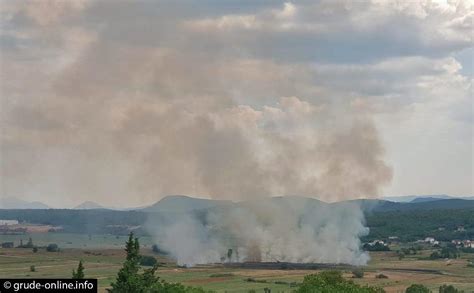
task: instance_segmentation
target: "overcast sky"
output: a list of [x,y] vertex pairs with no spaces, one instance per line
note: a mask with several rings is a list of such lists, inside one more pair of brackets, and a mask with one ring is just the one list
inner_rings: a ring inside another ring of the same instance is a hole
[[260,196],[293,195],[312,196],[330,201],[350,198],[421,194],[473,195],[473,104],[472,89],[473,49],[472,30],[473,18],[472,1],[257,1],[111,1],[1,0],[0,65],[1,116],[0,175],[0,196],[42,201],[52,206],[72,206],[88,199],[110,206],[142,205],[155,201],[168,194],[183,194],[239,200]]

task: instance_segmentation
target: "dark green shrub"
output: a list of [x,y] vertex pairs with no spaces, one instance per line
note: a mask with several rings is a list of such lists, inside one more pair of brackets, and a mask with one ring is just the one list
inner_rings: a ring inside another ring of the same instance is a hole
[[51,252],[58,252],[59,250],[59,248],[57,244],[53,243],[49,244],[48,245],[46,248],[46,251]]
[[353,278],[363,278],[364,276],[364,271],[361,269],[356,269],[352,271]]
[[440,253],[437,251],[434,252],[430,254],[430,259],[432,259],[432,260],[441,258]]
[[453,258],[454,259],[459,257],[459,251],[454,247],[445,247],[440,250],[441,251],[437,251],[433,252],[430,256],[430,259],[451,258]]
[[423,285],[419,284],[413,284],[407,288],[405,292],[406,293],[431,293],[431,292],[428,288]]
[[446,285],[446,284],[439,287],[439,293],[463,293],[464,291],[459,290],[455,288],[455,287],[451,285]]
[[318,274],[314,274],[305,276],[302,284],[298,288],[295,292],[298,293],[313,293],[317,292],[334,293],[342,292],[361,293],[381,293],[385,292],[382,288],[367,286],[361,286],[356,284],[351,281],[348,281],[344,279],[341,272],[337,271],[324,271]]
[[215,273],[217,274],[212,274],[208,277],[214,278],[225,277],[230,277],[235,275],[231,273]]
[[166,255],[168,255],[168,252],[165,251],[160,248],[157,244],[153,244],[152,247],[152,251],[157,254]]
[[140,257],[140,265],[143,266],[149,266],[153,267],[153,266],[157,265],[157,261],[155,257],[149,256],[144,255]]

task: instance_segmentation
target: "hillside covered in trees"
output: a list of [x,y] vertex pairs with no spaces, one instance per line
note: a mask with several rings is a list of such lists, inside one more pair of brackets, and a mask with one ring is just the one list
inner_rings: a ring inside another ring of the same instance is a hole
[[[367,225],[370,229],[370,234],[363,240],[385,239],[391,236],[397,236],[402,241],[412,241],[426,237],[433,237],[444,242],[454,239],[474,239],[474,201],[455,199],[446,199],[427,202],[405,203],[399,203],[377,200],[360,200],[356,202],[364,211]],[[61,226],[64,232],[73,233],[106,234],[126,235],[132,230],[139,235],[146,234],[145,224],[151,220],[157,225],[164,224],[186,214],[191,214],[205,223],[207,214],[213,210],[241,203],[225,203],[219,202],[214,205],[211,199],[201,205],[189,204],[187,200],[180,197],[178,202],[170,202],[174,198],[163,201],[168,205],[173,204],[173,211],[167,211],[158,204],[146,209],[125,211],[102,209],[77,210],[73,209],[0,209],[0,219],[7,220],[17,220],[21,223],[31,223],[57,226]],[[312,199],[294,198],[299,201],[307,201],[306,206],[329,208],[334,205],[341,204],[347,204],[347,202],[329,204]],[[277,201],[282,198],[270,199]],[[199,208],[191,209],[193,205]]]

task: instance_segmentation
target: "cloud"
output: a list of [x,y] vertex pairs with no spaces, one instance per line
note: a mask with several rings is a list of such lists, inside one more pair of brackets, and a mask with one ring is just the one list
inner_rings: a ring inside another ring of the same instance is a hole
[[418,55],[437,57],[449,55],[452,51],[458,51],[472,46],[472,40],[469,33],[472,29],[472,11],[470,2],[460,2],[443,5],[430,1],[422,2],[364,1],[360,2],[342,1],[321,1],[313,3],[286,3],[277,8],[266,8],[249,14],[229,14],[217,17],[194,19],[185,22],[185,28],[206,36],[212,34],[213,38],[203,40],[207,42],[218,42],[222,39],[235,41],[244,45],[247,51],[262,58],[275,58],[292,61],[343,62],[368,62],[385,58]]

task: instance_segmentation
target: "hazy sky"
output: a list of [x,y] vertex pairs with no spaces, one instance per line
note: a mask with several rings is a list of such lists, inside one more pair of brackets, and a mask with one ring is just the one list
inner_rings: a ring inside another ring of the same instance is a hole
[[88,200],[114,206],[139,205],[152,202],[167,194],[184,194],[236,199],[273,195],[306,195],[328,200],[386,195],[431,194],[473,195],[473,101],[472,92],[473,48],[472,31],[473,18],[472,1],[233,1],[113,1],[1,0],[0,64],[1,124],[0,165],[0,196],[42,201],[53,206],[70,206]]

